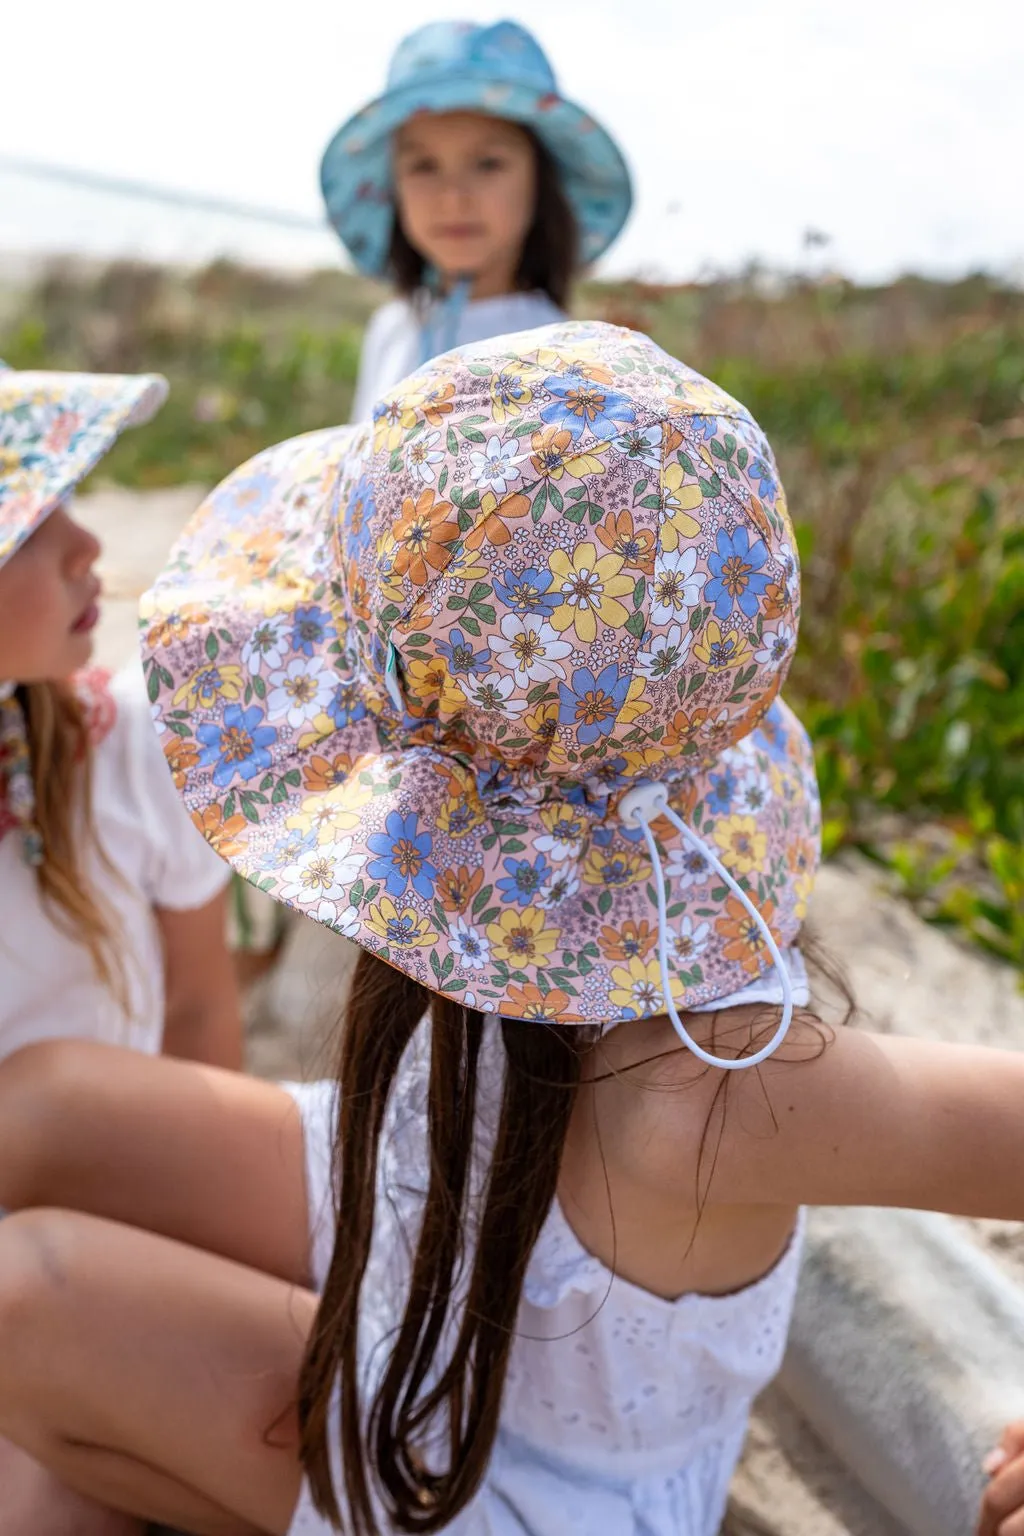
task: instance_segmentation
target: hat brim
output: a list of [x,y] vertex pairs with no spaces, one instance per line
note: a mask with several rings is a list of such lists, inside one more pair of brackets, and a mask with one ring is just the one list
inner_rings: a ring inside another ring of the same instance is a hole
[[0,369],[0,449],[9,460],[0,470],[0,565],[4,564],[105,456],[125,428],[149,421],[167,398],[168,384],[160,375],[100,375]]
[[391,138],[395,131],[416,114],[468,111],[511,121],[531,128],[555,159],[579,228],[582,260],[587,264],[599,258],[621,232],[633,204],[630,173],[616,142],[585,110],[557,94],[539,95],[535,87],[513,82],[490,80],[477,73],[458,71],[435,77],[429,84],[409,85],[386,93],[351,117],[331,139],[321,162],[321,185],[330,221],[362,274],[379,278],[385,271],[393,220]]
[[[651,866],[640,835],[624,828],[610,798],[577,804],[528,798],[497,785],[483,791],[464,762],[435,745],[410,745],[418,723],[408,718],[397,729],[373,683],[344,660],[344,618],[333,606],[332,579],[339,555],[333,505],[339,477],[367,447],[369,428],[353,427],[311,434],[263,453],[224,482],[200,509],[142,607],[144,664],[165,752],[194,821],[237,872],[293,909],[348,937],[431,989],[504,1016],[594,1022],[658,1014],[664,1005],[656,952],[657,906]],[[777,699],[756,730],[672,787],[671,805],[745,885],[783,947],[797,938],[818,859],[820,814],[810,742],[788,707]],[[770,966],[762,935],[706,862],[687,850],[670,823],[654,826],[671,884],[672,967],[678,1007],[694,1007],[734,993]]]

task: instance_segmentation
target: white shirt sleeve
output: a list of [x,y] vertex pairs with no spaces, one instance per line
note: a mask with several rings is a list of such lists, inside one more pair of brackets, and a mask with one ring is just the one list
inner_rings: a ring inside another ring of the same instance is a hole
[[210,901],[229,882],[230,866],[216,854],[193,823],[179,795],[153,724],[141,668],[136,662],[123,669],[111,683],[120,715],[124,720],[128,783],[147,845],[143,881],[146,896],[153,906],[182,911],[198,908]]
[[419,329],[412,306],[407,299],[397,299],[384,304],[372,315],[366,329],[360,356],[360,362],[350,415],[352,423],[370,419],[374,405],[381,395],[402,379],[416,365],[419,345]]

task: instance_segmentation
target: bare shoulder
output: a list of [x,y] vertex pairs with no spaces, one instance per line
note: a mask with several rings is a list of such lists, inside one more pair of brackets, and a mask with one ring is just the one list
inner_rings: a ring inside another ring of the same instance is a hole
[[[806,1204],[894,1205],[1024,1219],[1024,1182],[1015,1174],[1024,1154],[1024,1053],[875,1034],[859,1029],[828,1029],[810,1014],[797,1015],[784,1047],[758,1069],[728,1073],[704,1067],[680,1047],[667,1021],[646,1021],[646,1030],[608,1041],[609,1072],[594,1074],[616,1155],[633,1162],[632,1175],[657,1184],[666,1194],[674,1183],[691,1200],[696,1176],[711,1205]],[[764,1034],[764,1010],[738,1009],[715,1019],[698,1015],[687,1021],[701,1043],[719,1052],[728,1044],[738,1051]]]

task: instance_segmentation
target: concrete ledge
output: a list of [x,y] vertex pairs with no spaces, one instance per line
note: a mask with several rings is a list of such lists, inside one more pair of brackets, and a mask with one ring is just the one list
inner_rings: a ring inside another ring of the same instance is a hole
[[789,1351],[779,1382],[806,1420],[867,1489],[914,1536],[965,1536],[974,1529],[983,1482],[980,1461],[1008,1419],[1024,1415],[1024,1295],[947,1217],[905,1211],[825,1210],[814,1213]]

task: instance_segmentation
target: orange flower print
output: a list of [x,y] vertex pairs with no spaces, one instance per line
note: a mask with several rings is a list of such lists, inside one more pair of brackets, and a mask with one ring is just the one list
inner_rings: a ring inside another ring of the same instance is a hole
[[431,426],[436,428],[444,425],[444,418],[452,412],[455,384],[450,382],[445,384],[438,383],[425,390],[416,392],[404,398],[402,402],[404,407],[407,427],[414,425],[416,420],[421,417]]
[[567,993],[559,989],[552,989],[544,994],[534,982],[521,985],[510,982],[505,990],[512,1017],[535,1021],[551,1020],[572,1021],[578,1016],[569,1011],[570,999]]
[[763,600],[765,618],[769,620],[776,620],[789,613],[792,607],[792,595],[787,582],[772,582],[766,587]]
[[404,500],[401,517],[393,530],[397,548],[394,560],[395,571],[400,574],[407,573],[414,583],[422,586],[428,579],[428,567],[439,571],[446,562],[449,547],[459,536],[458,522],[445,520],[451,509],[450,503],[435,500],[434,492],[426,488],[414,503],[411,497]]
[[164,744],[163,750],[174,779],[176,787],[180,791],[184,788],[188,773],[199,761],[200,754],[194,743],[172,735]]
[[482,868],[471,873],[465,865],[454,868],[445,869],[438,878],[435,889],[445,911],[459,913],[464,912],[481,887],[483,875]]
[[[720,937],[728,941],[724,946],[723,954],[726,959],[742,964],[744,970],[753,976],[761,973],[763,957],[766,953],[764,936],[759,926],[743,906],[733,895],[727,899],[726,914],[717,918],[715,924],[716,930]],[[774,913],[774,903],[769,900],[760,906],[761,915],[770,927]]]
[[[467,551],[476,551],[485,540],[498,548],[510,542],[513,532],[508,526],[508,522],[526,516],[532,511],[529,497],[517,492],[508,495],[498,502],[488,511],[487,503],[494,497],[485,497],[480,506],[485,513],[467,535],[463,547]],[[477,574],[488,574],[485,569]]]
[[224,821],[222,807],[218,804],[210,804],[201,811],[192,811],[193,822],[218,854],[226,859],[242,851],[243,843],[239,836],[249,825],[244,815],[236,814]]
[[625,923],[618,929],[607,926],[602,927],[599,941],[602,954],[609,960],[625,962],[637,958],[644,961],[652,951],[657,939],[657,931],[647,919],[639,923],[631,921]]
[[570,432],[549,427],[534,433],[531,439],[532,452],[531,463],[538,476],[543,478],[560,479],[565,471],[567,460],[572,457],[573,440]]
[[318,755],[313,756],[303,769],[303,788],[314,793],[329,791],[345,781],[351,772],[352,762],[350,754],[340,753],[330,760]]
[[146,643],[151,647],[161,646],[165,648],[185,638],[191,626],[209,624],[209,615],[205,612],[191,612],[186,616],[176,610],[167,613],[153,623],[146,636]]
[[647,576],[654,576],[656,539],[652,531],[646,529],[634,530],[632,513],[625,509],[617,514],[609,514],[595,530],[598,539],[606,549],[620,557],[625,567],[635,569]]

